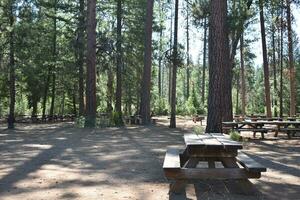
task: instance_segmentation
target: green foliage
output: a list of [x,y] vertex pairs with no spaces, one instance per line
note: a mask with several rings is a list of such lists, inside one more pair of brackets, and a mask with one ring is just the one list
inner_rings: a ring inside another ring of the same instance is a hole
[[189,97],[187,102],[186,103],[185,107],[187,112],[186,114],[193,115],[199,114],[198,115],[206,113],[205,112],[205,110],[203,105],[199,103],[198,98],[197,100],[196,93],[194,88],[193,86],[191,96]]
[[205,132],[204,127],[200,126],[195,126],[194,125],[193,130],[196,134],[205,134]]
[[168,115],[168,103],[166,99],[164,98],[158,98],[158,100],[157,100],[155,105],[154,106],[154,113],[157,115]]
[[122,117],[122,113],[117,112],[113,112],[112,117],[112,125],[115,126],[124,126],[124,122]]
[[80,116],[76,118],[75,119],[75,127],[80,128],[84,128],[85,122],[85,117],[84,116]]
[[236,131],[230,131],[230,138],[235,141],[241,141],[241,137],[239,133]]

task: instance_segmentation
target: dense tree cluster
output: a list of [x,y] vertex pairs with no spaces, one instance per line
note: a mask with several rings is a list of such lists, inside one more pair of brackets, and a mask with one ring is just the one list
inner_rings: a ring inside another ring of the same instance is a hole
[[[113,124],[122,125],[124,116],[141,114],[145,125],[150,123],[150,114],[165,115],[171,114],[170,127],[176,127],[175,114],[187,115],[208,114],[209,123],[208,131],[219,131],[221,121],[232,119],[233,114],[254,114],[265,113],[270,116],[296,115],[300,108],[300,66],[299,40],[293,28],[295,21],[293,14],[300,1],[292,0],[246,0],[230,0],[226,1],[212,0],[88,0],[1,0],[0,8],[0,117],[8,117],[8,126],[12,129],[15,116],[27,114],[32,116],[41,115],[43,119],[47,116],[70,114],[85,116],[85,126],[94,126],[98,113],[107,113]],[[191,57],[191,32],[196,31],[201,37],[197,45],[202,47],[197,59]],[[256,55],[252,45],[262,38],[263,66],[255,66],[254,60]],[[178,36],[178,32],[184,32],[184,38]]]

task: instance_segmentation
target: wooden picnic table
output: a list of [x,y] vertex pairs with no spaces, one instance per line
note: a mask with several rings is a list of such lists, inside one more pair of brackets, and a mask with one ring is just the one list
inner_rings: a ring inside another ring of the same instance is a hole
[[[256,133],[257,132],[261,132],[262,136],[263,139],[264,137],[264,133],[266,133],[270,131],[274,131],[275,133],[275,137],[279,136],[278,135],[278,132],[286,132],[288,136],[288,138],[291,138],[291,135],[295,136],[296,132],[300,132],[300,121],[295,121],[291,120],[285,121],[271,121],[261,120],[259,121],[250,121],[230,122],[222,122],[222,126],[223,132],[227,129],[229,128],[233,130],[237,130],[238,132],[245,131],[252,131],[253,133],[254,138]],[[266,127],[266,125],[273,125],[276,127]]]
[[189,180],[237,180],[247,180],[250,178],[261,178],[261,172],[265,172],[266,168],[253,160],[245,154],[237,151],[243,148],[241,143],[230,140],[229,137],[219,133],[213,133],[204,135],[188,134],[184,135],[186,147],[181,153],[180,150],[172,148],[167,150],[163,167],[165,175],[167,178],[174,181],[170,186],[170,191],[177,193],[182,191]]

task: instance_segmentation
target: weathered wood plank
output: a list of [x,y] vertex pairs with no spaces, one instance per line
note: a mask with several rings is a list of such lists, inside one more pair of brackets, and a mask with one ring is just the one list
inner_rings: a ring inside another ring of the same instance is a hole
[[243,147],[241,143],[239,142],[234,141],[229,138],[228,136],[224,136],[223,134],[213,134],[213,135],[219,142],[223,144],[225,149],[242,149]]
[[221,180],[238,179],[259,178],[261,177],[260,172],[252,172],[245,170],[247,169],[235,168],[213,168],[215,169],[210,168],[204,169],[206,168],[184,168],[180,169],[173,169],[165,170],[165,176],[170,179],[183,180],[195,179],[202,180]]
[[204,143],[206,148],[219,149],[224,149],[224,147],[222,143],[213,136],[211,134],[208,134],[204,135],[200,137],[203,142]]
[[201,147],[201,148],[194,146],[188,146],[187,148],[189,157],[233,157],[237,156],[237,150],[233,149],[225,149],[221,148],[217,149],[213,148],[209,148]]
[[185,134],[184,137],[184,139],[186,146],[193,145],[201,147],[199,146],[205,146],[205,145],[202,140],[197,136],[199,135],[193,134]]
[[239,152],[237,157],[236,158],[236,159],[244,168],[250,172],[266,172],[266,168],[262,165],[251,158],[247,155],[242,152]]
[[180,167],[180,161],[179,150],[174,148],[169,148],[166,153],[163,166],[164,169],[180,169],[181,165]]
[[220,158],[221,161],[224,166],[224,167],[229,168],[239,168],[238,164],[236,163],[236,159],[234,158]]
[[190,158],[183,167],[188,168],[195,168],[197,165],[199,161],[199,159],[194,157],[195,158]]

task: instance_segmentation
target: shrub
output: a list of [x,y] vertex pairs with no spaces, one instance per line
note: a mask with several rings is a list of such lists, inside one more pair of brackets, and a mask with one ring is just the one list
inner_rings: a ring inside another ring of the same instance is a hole
[[230,138],[235,141],[241,141],[241,137],[239,133],[236,131],[231,131],[230,134]]
[[84,116],[80,116],[76,118],[75,121],[75,127],[80,128],[84,128],[85,121],[85,117]]
[[194,126],[193,130],[197,135],[200,134],[205,134],[204,128],[201,126]]
[[123,126],[124,124],[122,117],[122,113],[117,112],[113,112],[112,117],[112,124],[116,126]]
[[156,101],[154,108],[155,108],[154,111],[155,114],[158,115],[168,115],[168,108],[167,103],[165,98],[159,98],[158,101]]

